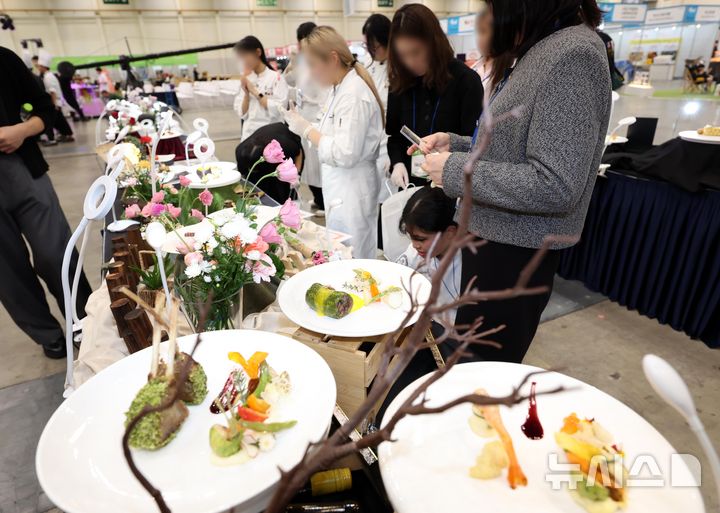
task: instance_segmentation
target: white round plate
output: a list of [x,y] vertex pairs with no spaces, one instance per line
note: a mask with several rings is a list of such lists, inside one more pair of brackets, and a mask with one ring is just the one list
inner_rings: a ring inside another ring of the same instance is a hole
[[[369,337],[393,332],[400,327],[410,307],[410,298],[403,290],[403,301],[401,307],[394,309],[383,303],[368,305],[342,319],[336,319],[320,316],[305,303],[305,292],[315,283],[327,284],[338,290],[346,290],[343,285],[354,280],[354,269],[363,269],[369,271],[379,283],[380,290],[394,285],[404,289],[410,286],[413,269],[389,261],[353,259],[336,261],[307,268],[289,279],[278,291],[278,301],[283,313],[295,323],[309,330],[323,334],[341,337]],[[429,296],[431,286],[429,280],[417,273],[412,280],[412,292],[420,304],[424,304]],[[420,315],[418,311],[411,319],[408,325],[412,325]]]
[[[561,465],[565,460],[554,439],[554,432],[560,429],[566,416],[574,412],[582,418],[594,418],[607,429],[626,453],[625,466],[630,470],[638,456],[653,456],[663,472],[666,487],[628,487],[628,503],[621,513],[701,513],[705,511],[699,488],[670,487],[669,459],[676,452],[666,439],[642,417],[617,400],[594,387],[559,373],[547,373],[535,377],[538,393],[562,385],[569,390],[557,394],[537,397],[538,412],[545,432],[544,439],[535,441],[527,439],[520,429],[527,415],[528,403],[524,402],[512,408],[500,407],[503,421],[512,438],[519,462],[528,480],[528,485],[513,490],[508,486],[506,469],[501,477],[491,480],[474,480],[468,474],[482,448],[490,439],[477,437],[467,423],[472,413],[470,404],[460,405],[441,414],[407,417],[399,422],[393,434],[394,443],[383,443],[379,449],[379,462],[386,490],[397,513],[435,513],[441,511],[457,513],[474,513],[485,510],[506,513],[585,513],[584,509],[575,503],[564,484],[562,489],[552,490],[552,478],[563,473],[563,469],[549,470],[555,454]],[[528,373],[540,369],[524,365],[495,362],[477,362],[457,366],[428,390],[429,405],[439,405],[483,387],[492,395],[507,395]],[[395,398],[384,415],[387,420],[425,377],[411,384]],[[673,466],[673,476],[689,471],[683,463]],[[646,465],[640,478],[649,479],[649,471]],[[529,383],[523,393],[529,393]]]
[[683,131],[679,133],[679,137],[684,140],[690,142],[702,143],[707,144],[720,144],[720,136],[710,136],[698,134],[696,130],[689,130],[687,131]]
[[[190,414],[175,439],[158,451],[133,451],[136,463],[153,485],[159,488],[174,513],[214,513],[229,510],[233,505],[242,504],[242,513],[258,513],[265,505],[256,497],[268,494],[279,478],[278,466],[286,469],[299,461],[308,443],[322,438],[327,432],[336,400],[336,386],[332,373],[323,359],[311,349],[287,337],[260,331],[233,330],[206,333],[194,356],[207,372],[209,393],[203,404],[189,407]],[[66,513],[144,513],[157,511],[154,501],[133,477],[122,454],[121,441],[124,429],[124,414],[136,393],[145,384],[152,351],[147,349],[129,356],[104,370],[84,384],[65,401],[52,416],[41,435],[36,454],[36,469],[41,486],[55,505]],[[292,385],[291,395],[277,404],[277,419],[298,420],[294,427],[279,434],[272,450],[239,466],[217,466],[212,464],[208,435],[211,425],[223,422],[221,417],[210,413],[209,406],[224,384],[234,364],[227,359],[228,351],[238,351],[247,357],[259,350],[269,352],[268,363],[278,371],[288,370]],[[179,338],[181,350],[190,350],[195,336]]]
[[608,146],[614,144],[623,144],[628,142],[628,138],[623,136],[614,136],[611,138],[610,136],[606,136],[605,141],[605,146]]
[[156,161],[160,163],[166,163],[174,160],[176,155],[174,154],[167,154],[163,155],[156,155]]
[[[197,189],[216,188],[234,184],[240,181],[242,177],[239,171],[236,170],[236,164],[232,162],[210,162],[206,164],[196,164],[189,167],[187,176],[191,181],[189,188]],[[215,170],[219,170],[219,174],[216,178],[212,178],[205,182],[201,181],[196,172],[199,167],[209,167]]]

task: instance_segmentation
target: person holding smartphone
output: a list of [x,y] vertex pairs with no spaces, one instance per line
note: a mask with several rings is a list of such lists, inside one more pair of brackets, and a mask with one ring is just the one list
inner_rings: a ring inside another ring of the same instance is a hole
[[595,0],[487,0],[494,22],[491,52],[492,57],[511,55],[517,62],[496,87],[490,100],[489,111],[480,119],[474,138],[451,133],[436,133],[423,139],[421,149],[427,153],[423,167],[433,182],[452,198],[462,198],[464,191],[464,168],[476,143],[490,135],[489,145],[473,166],[470,231],[487,242],[474,254],[466,250],[463,260],[463,285],[475,276],[477,290],[501,290],[513,287],[521,272],[549,236],[554,236],[550,249],[529,282],[530,287],[545,287],[546,292],[497,302],[491,301],[460,307],[456,320],[457,325],[468,325],[483,316],[485,328],[507,326],[492,338],[503,347],[472,346],[473,359],[521,362],[530,345],[551,292],[561,249],[572,245],[581,235],[602,154],[611,109],[611,84],[605,48],[595,29],[601,22],[602,14]]
[[415,173],[419,173],[423,159],[421,155],[413,157],[406,154],[409,144],[399,131],[405,125],[421,137],[440,131],[446,131],[468,136],[472,135],[483,107],[483,88],[480,76],[455,58],[453,50],[434,13],[426,6],[419,4],[408,4],[398,9],[392,19],[388,52],[389,92],[387,106],[387,121],[386,126],[392,183],[399,188],[405,188],[412,181],[419,185],[428,184],[425,178],[410,178],[413,161]]

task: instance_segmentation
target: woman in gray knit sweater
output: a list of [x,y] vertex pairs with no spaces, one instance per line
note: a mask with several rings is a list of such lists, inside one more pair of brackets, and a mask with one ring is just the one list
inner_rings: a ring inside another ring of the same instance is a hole
[[[470,231],[489,242],[475,255],[463,255],[463,283],[476,275],[479,290],[497,290],[512,286],[523,268],[548,235],[580,237],[604,146],[611,105],[611,85],[604,46],[595,31],[602,14],[595,0],[487,0],[494,19],[493,55],[513,55],[517,60],[514,67],[497,86],[486,109],[495,118],[521,106],[520,116],[501,121],[494,127],[489,148],[475,165],[472,182],[473,206]],[[500,302],[487,302],[462,308],[457,315],[457,325],[468,324],[484,315],[486,328],[506,324],[507,328],[494,337],[503,348],[478,347],[473,358],[521,362],[531,342],[550,293]],[[463,197],[462,170],[474,142],[472,138],[439,133],[425,138],[423,150],[439,152],[427,155],[424,167],[435,184],[442,186],[449,197]],[[570,244],[556,243],[530,284],[551,286],[559,258],[558,250]],[[481,138],[486,129],[481,119],[478,130]]]

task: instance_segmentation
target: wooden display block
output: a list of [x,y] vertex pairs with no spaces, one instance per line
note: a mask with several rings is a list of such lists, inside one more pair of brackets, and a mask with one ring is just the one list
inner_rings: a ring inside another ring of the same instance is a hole
[[[315,350],[328,364],[335,378],[337,386],[337,404],[349,415],[353,414],[366,399],[368,389],[377,374],[384,346],[391,338],[391,334],[374,337],[358,338],[351,338],[333,337],[313,332],[299,327],[293,334],[293,338]],[[397,342],[398,346],[402,345],[410,331],[409,326],[401,334]],[[392,366],[396,356],[389,365]],[[374,411],[381,405],[377,404]]]

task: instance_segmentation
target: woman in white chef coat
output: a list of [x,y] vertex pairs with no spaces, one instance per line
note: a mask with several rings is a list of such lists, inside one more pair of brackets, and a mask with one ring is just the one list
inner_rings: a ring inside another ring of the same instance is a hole
[[[362,28],[365,45],[371,60],[366,67],[383,102],[383,110],[387,111],[387,104],[389,88],[388,68],[387,64],[389,39],[391,24],[390,19],[383,15],[377,13],[369,16]],[[387,149],[387,135],[386,133],[380,147],[379,157],[377,161],[377,172],[381,187],[378,199],[378,203],[383,203],[390,195],[388,189],[383,185],[389,176],[390,162]]]
[[[323,194],[326,207],[327,227],[352,235],[353,254],[355,258],[376,258],[379,183],[375,167],[380,144],[384,134],[384,114],[381,99],[367,70],[353,57],[343,37],[334,28],[322,26],[315,29],[306,39],[304,46],[305,57],[311,73],[321,85],[332,87],[321,121],[313,125],[295,110],[286,112],[286,117],[290,130],[317,147],[322,170]],[[340,200],[341,205],[330,208]]]
[[[312,76],[305,61],[304,50],[305,39],[318,26],[312,22],[306,22],[298,26],[296,33],[299,53],[296,58],[293,72],[295,84],[295,102],[299,113],[306,119],[312,122],[318,121],[321,117],[321,111],[329,95],[330,88],[320,86]],[[322,192],[322,186],[321,167],[316,148],[312,147],[306,139],[302,142],[305,158],[301,178],[302,182],[308,185],[312,193],[315,210],[315,215],[324,215],[325,209]]]
[[267,60],[262,43],[255,36],[247,36],[238,42],[234,48],[241,62],[244,74],[241,80],[241,90],[235,100],[234,107],[243,122],[241,137],[241,141],[245,140],[259,128],[269,124],[282,121],[282,114],[278,108],[286,108],[288,97],[288,86],[281,73],[271,68]]

